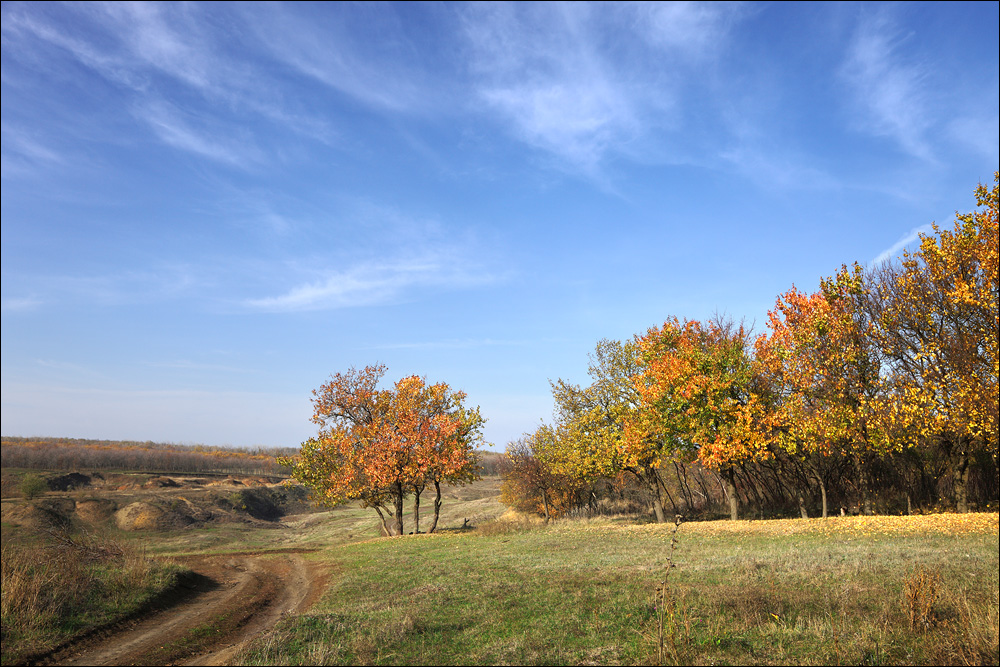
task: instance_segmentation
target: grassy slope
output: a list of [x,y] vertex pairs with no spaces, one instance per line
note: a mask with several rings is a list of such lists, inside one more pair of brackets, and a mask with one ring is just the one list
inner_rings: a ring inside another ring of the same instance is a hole
[[[312,554],[336,570],[328,592],[311,615],[294,618],[258,642],[240,661],[271,663],[497,664],[644,663],[656,659],[656,649],[647,637],[655,634],[654,593],[670,548],[671,527],[605,521],[564,521],[548,527],[523,525],[350,543]],[[939,663],[997,662],[998,552],[997,514],[923,517],[856,517],[815,520],[692,523],[681,526],[669,590],[678,598],[674,642],[667,641],[671,662],[727,664]],[[934,626],[925,631],[911,629],[902,587],[917,565],[941,575],[940,596],[934,604]]]

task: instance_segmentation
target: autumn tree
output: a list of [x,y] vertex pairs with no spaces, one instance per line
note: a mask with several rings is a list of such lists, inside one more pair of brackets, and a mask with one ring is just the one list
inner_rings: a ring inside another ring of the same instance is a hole
[[559,472],[548,462],[553,459],[552,450],[556,447],[555,432],[552,426],[542,424],[535,431],[507,444],[500,468],[501,485],[501,501],[508,506],[524,511],[541,513],[547,522],[571,509],[581,484],[579,478]]
[[442,484],[461,485],[475,481],[481,477],[481,469],[475,447],[482,443],[482,429],[485,424],[478,407],[469,408],[464,405],[466,394],[460,391],[453,392],[444,384],[430,386],[422,397],[419,412],[426,417],[445,414],[456,421],[457,426],[451,436],[426,438],[422,441],[419,454],[422,464],[412,483],[414,491],[414,532],[419,532],[419,504],[420,492],[430,483],[435,489],[433,522],[428,532],[434,533],[438,525],[442,503]]
[[[357,499],[377,512],[385,535],[403,535],[403,505],[405,496],[426,481],[468,480],[476,476],[473,443],[482,422],[477,409],[469,410],[463,406],[465,395],[461,392],[452,392],[445,383],[429,385],[421,378],[413,375],[399,380],[392,389],[381,389],[378,384],[387,370],[383,365],[375,365],[332,376],[330,381],[313,392],[313,422],[319,426],[318,435],[303,443],[298,456],[279,460],[291,468],[293,477],[312,489],[322,502],[332,506]],[[440,506],[440,494],[436,503],[436,517]]]
[[869,295],[869,284],[862,269],[856,265],[852,268],[845,267],[832,278],[821,281],[821,290],[809,296],[793,288],[778,298],[775,309],[768,313],[769,335],[763,334],[755,341],[756,359],[760,373],[774,393],[775,442],[798,464],[805,468],[807,477],[815,481],[821,492],[823,517],[828,515],[827,488],[831,474],[840,468],[840,457],[850,457],[854,464],[862,509],[871,514],[870,481],[867,472],[870,455],[886,453],[901,443],[888,440],[880,430],[874,412],[881,395],[881,358],[872,338],[872,323],[864,306]]
[[586,386],[575,385],[560,379],[552,383],[556,422],[553,446],[548,449],[547,463],[557,472],[587,482],[603,478],[629,477],[637,482],[649,495],[657,522],[665,522],[664,502],[670,502],[676,515],[678,508],[663,478],[663,466],[679,453],[679,440],[661,437],[658,432],[646,431],[640,435],[636,428],[637,416],[643,400],[638,381],[643,371],[639,358],[640,349],[637,341],[619,341],[603,339],[597,343],[588,367],[591,383]]
[[744,325],[717,317],[703,325],[697,321],[681,321],[674,317],[661,327],[653,327],[638,341],[644,371],[636,386],[642,398],[642,408],[630,423],[627,436],[633,447],[647,447],[652,443],[672,443],[673,448],[688,447],[697,451],[698,460],[706,467],[719,472],[724,482],[732,520],[738,519],[737,470],[740,466],[770,456],[767,447],[773,427],[767,401],[762,397],[750,350],[750,333]]
[[934,234],[922,235],[919,251],[904,254],[901,263],[882,266],[878,275],[878,299],[871,303],[872,314],[879,319],[879,343],[892,360],[891,393],[883,407],[888,423],[896,432],[908,432],[936,444],[951,463],[956,505],[960,512],[968,511],[968,475],[971,458],[979,451],[991,458],[995,471],[997,462],[998,329],[1000,325],[998,314],[998,172],[991,190],[982,185],[976,189],[977,211],[958,215],[951,230],[934,226]]

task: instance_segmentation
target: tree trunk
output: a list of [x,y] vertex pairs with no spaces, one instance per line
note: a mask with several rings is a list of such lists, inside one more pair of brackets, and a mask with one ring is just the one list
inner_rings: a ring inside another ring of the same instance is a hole
[[419,525],[420,497],[422,489],[415,486],[414,491],[413,517],[414,525],[414,534],[419,534]]
[[[678,507],[669,491],[663,483],[662,487],[663,491],[670,503],[673,510],[674,516],[681,515]],[[661,485],[663,480],[660,480]]]
[[434,516],[432,525],[429,531],[430,533],[434,533],[438,524],[441,506],[442,504],[442,498],[440,482],[435,479],[434,484],[436,493],[434,503]]
[[856,453],[854,458],[855,462],[859,491],[861,495],[861,513],[869,516],[873,514],[866,463],[861,455]]
[[703,496],[706,507],[711,508],[713,504],[712,496],[705,482],[705,474],[704,470],[700,470],[699,474],[696,475],[696,480],[701,488],[701,492]]
[[658,494],[653,498],[653,508],[657,523],[665,523],[665,518],[661,500]]
[[963,443],[960,443],[960,448],[957,454],[954,469],[954,490],[956,506],[957,513],[966,513],[969,511],[968,506],[968,493],[969,457]]
[[798,501],[800,513],[801,518],[805,519],[809,518],[808,512],[805,501],[804,494],[800,493],[798,495]]
[[398,482],[394,484],[393,492],[394,514],[394,527],[396,535],[401,536],[404,534],[403,530],[404,526],[403,519],[403,513],[404,491],[402,483]]
[[689,487],[686,486],[685,481],[686,474],[682,474],[682,468],[675,459],[674,466],[682,496],[689,512],[693,511],[694,502]]
[[827,490],[825,482],[821,477],[817,477],[817,480],[820,486],[822,501],[822,517],[827,519],[828,515],[828,505]]
[[542,496],[545,519],[546,525],[550,520],[550,513],[548,501],[546,492],[543,488],[542,492]]
[[387,523],[387,519],[381,508],[376,506],[374,508],[378,515],[380,519],[381,523],[381,528],[384,536],[388,537],[392,534],[389,527]]
[[[763,486],[760,475],[754,475],[747,471],[746,466],[741,464],[741,469],[745,478],[744,489],[748,504],[754,500],[758,510],[758,517],[763,520],[764,499],[757,486]],[[735,478],[737,473],[734,465],[732,469],[734,479],[733,483],[735,489]],[[753,499],[751,499],[751,491],[753,494]]]
[[735,470],[731,467],[727,467],[723,472],[722,476],[724,483],[724,487],[728,501],[730,513],[730,519],[734,521],[738,520],[738,509],[739,503],[735,481]]

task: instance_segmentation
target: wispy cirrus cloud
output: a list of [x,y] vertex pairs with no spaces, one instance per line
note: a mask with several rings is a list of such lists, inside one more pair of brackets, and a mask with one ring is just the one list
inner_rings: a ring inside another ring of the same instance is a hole
[[957,142],[973,152],[992,159],[996,163],[1000,146],[1000,115],[997,108],[998,91],[994,88],[992,98],[992,109],[985,105],[974,105],[984,112],[980,115],[963,115],[955,118],[947,124],[947,133]]
[[328,273],[315,280],[299,284],[280,295],[245,300],[244,305],[255,310],[274,312],[321,310],[351,307],[380,305],[395,302],[417,291],[430,288],[447,290],[466,289],[496,281],[497,277],[473,267],[456,264],[441,257],[427,256],[382,263],[367,263]]
[[4,121],[0,127],[2,133],[3,149],[5,155],[13,153],[30,162],[51,162],[60,163],[64,161],[63,157],[57,150],[50,147],[36,137],[34,132],[27,131],[13,126]]
[[840,182],[830,174],[810,163],[804,156],[783,154],[773,148],[766,150],[752,144],[737,146],[722,151],[720,157],[746,178],[768,188],[781,189],[789,188],[819,190],[835,189],[841,187]]
[[[645,135],[658,129],[677,127],[678,109],[687,66],[719,50],[729,23],[732,8],[700,3],[660,3],[613,6],[544,3],[539,5],[506,4],[470,7],[463,15],[463,25],[477,97],[522,142],[551,154],[573,168],[593,174],[608,154],[638,152],[636,146]],[[610,25],[626,35],[608,43]]]
[[[220,54],[210,46],[203,27],[205,17],[193,7],[178,8],[156,3],[108,3],[96,5],[89,10],[98,22],[112,27],[121,40],[122,52],[134,60],[197,89],[206,90],[223,87],[219,76],[225,65],[220,65]],[[119,67],[123,64],[119,58],[115,65]]]
[[334,250],[319,254],[298,255],[279,266],[271,266],[274,277],[270,284],[287,283],[287,287],[278,294],[244,299],[243,305],[251,309],[271,312],[318,310],[388,304],[408,299],[429,291],[449,291],[470,289],[506,280],[510,270],[494,270],[499,249],[485,245],[470,228],[462,231],[437,220],[414,217],[392,207],[364,200],[348,198],[342,201],[335,219],[297,223],[330,235],[332,249],[339,246],[348,252]]
[[881,12],[880,14],[863,18],[852,39],[840,71],[850,90],[850,101],[857,113],[857,123],[860,128],[876,135],[890,138],[909,154],[925,159],[931,159],[932,155],[925,134],[932,122],[926,89],[928,74],[924,68],[904,55],[901,48],[906,39]]
[[723,36],[732,21],[739,17],[741,11],[739,6],[713,2],[649,2],[627,5],[626,10],[632,12],[632,21],[648,42],[658,48],[672,51],[686,58],[700,59],[718,49],[718,39]]
[[16,313],[30,311],[34,310],[41,306],[43,302],[41,299],[34,297],[17,297],[13,298],[6,298],[0,301],[0,308],[4,312]]
[[[271,57],[304,75],[376,109],[407,113],[423,113],[431,107],[439,111],[449,105],[440,97],[446,94],[444,87],[436,86],[419,65],[421,54],[408,40],[404,23],[395,17],[391,7],[342,6],[338,12],[301,12],[293,5],[278,5],[256,6],[242,13],[242,17]],[[366,36],[376,18],[381,37],[376,47]]]
[[235,138],[225,138],[226,131],[223,127],[198,128],[181,111],[166,103],[150,101],[135,108],[133,112],[163,143],[216,161],[239,167],[248,167],[264,160],[261,152],[255,145],[251,135]]
[[16,282],[10,278],[4,278],[13,285],[28,286],[16,288],[26,292],[32,292],[31,296],[3,299],[4,312],[28,311],[49,305],[64,307],[68,304],[79,304],[110,306],[145,304],[186,297],[201,293],[206,281],[205,272],[182,263],[162,263],[157,267],[111,273],[20,273],[16,278]]
[[[292,95],[280,79],[268,77],[247,57],[256,45],[239,41],[242,31],[220,30],[220,25],[241,23],[241,9],[158,3],[87,3],[69,6],[60,14],[14,8],[4,14],[5,56],[10,53],[33,68],[47,70],[54,78],[66,77],[66,62],[82,65],[124,96],[124,106],[167,146],[231,165],[245,166],[258,129],[255,122],[262,118],[279,127],[320,142],[331,143],[336,135],[329,122],[312,112]],[[199,130],[190,118],[197,117],[211,129]],[[241,135],[230,141],[220,137]]]

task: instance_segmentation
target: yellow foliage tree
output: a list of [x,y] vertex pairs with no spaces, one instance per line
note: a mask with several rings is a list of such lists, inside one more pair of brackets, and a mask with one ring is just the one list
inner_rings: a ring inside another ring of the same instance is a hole
[[976,189],[977,211],[958,215],[951,230],[934,226],[934,234],[922,235],[919,251],[904,254],[901,265],[884,267],[880,274],[880,343],[894,362],[890,392],[881,408],[887,423],[894,432],[906,432],[937,445],[952,463],[956,506],[960,512],[968,511],[967,486],[970,459],[977,451],[989,454],[997,464],[998,331],[998,187],[1000,172],[996,173],[992,190],[981,185]]
[[664,499],[672,500],[661,473],[661,466],[676,453],[673,448],[679,441],[666,439],[651,431],[640,436],[637,429],[643,399],[640,380],[643,370],[639,359],[640,347],[637,341],[618,341],[603,339],[597,343],[588,368],[592,383],[584,388],[558,379],[552,386],[556,407],[556,425],[553,431],[553,443],[542,455],[553,471],[586,482],[629,475],[649,492],[657,522],[665,522]]

